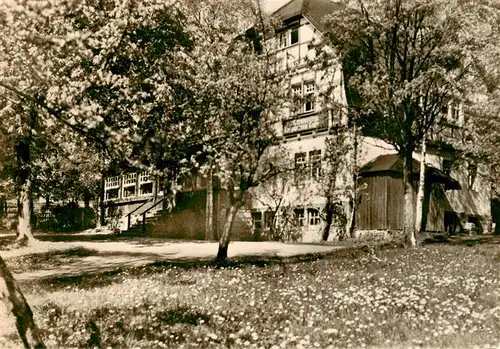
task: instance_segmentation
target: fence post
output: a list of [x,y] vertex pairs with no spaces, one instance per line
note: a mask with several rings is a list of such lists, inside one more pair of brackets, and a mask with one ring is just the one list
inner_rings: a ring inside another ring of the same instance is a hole
[[142,224],[142,232],[144,236],[146,232],[146,214],[144,211],[143,215]]

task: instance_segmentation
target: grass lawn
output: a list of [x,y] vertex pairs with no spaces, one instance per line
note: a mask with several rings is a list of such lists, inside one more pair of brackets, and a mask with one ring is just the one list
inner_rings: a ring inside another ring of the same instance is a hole
[[309,262],[260,266],[242,264],[238,267],[223,269],[199,266],[188,268],[160,265],[139,268],[87,278],[75,279],[67,284],[23,284],[27,298],[43,331],[49,347],[67,347],[216,348],[251,348],[442,347],[454,348],[485,347],[497,348],[500,344],[500,244],[480,243],[471,246],[442,244],[427,245],[418,249],[387,249],[364,253],[338,252],[336,256]]

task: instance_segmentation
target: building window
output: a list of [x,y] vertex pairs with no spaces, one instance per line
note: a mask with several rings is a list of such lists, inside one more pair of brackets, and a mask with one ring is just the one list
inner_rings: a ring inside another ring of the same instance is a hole
[[286,32],[284,33],[282,33],[279,38],[280,44],[280,48],[283,48],[288,46],[288,33]]
[[152,194],[153,192],[153,183],[145,183],[140,185],[139,194],[139,195],[143,195]]
[[315,225],[319,225],[321,221],[320,214],[319,210],[315,209],[308,209],[308,217],[309,225],[313,226]]
[[136,189],[135,186],[128,186],[123,188],[123,197],[126,198],[132,197],[136,195],[135,190]]
[[315,89],[315,87],[314,82],[309,82],[305,84],[304,85],[304,94],[307,95],[314,93]]
[[292,85],[291,90],[293,100],[292,103],[293,103],[291,108],[292,114],[296,114],[301,112],[302,96],[302,87],[301,83],[296,85]]
[[294,210],[294,213],[296,221],[297,226],[302,227],[305,225],[305,218],[304,209],[302,208],[298,208]]
[[119,189],[117,188],[112,188],[114,189],[107,190],[106,193],[106,200],[110,200],[117,199],[119,196]]
[[292,86],[292,93],[293,97],[301,97],[302,95],[302,86],[301,84],[297,84]]
[[311,171],[311,177],[315,179],[319,179],[321,175],[321,150],[314,150],[309,152],[309,159]]
[[443,172],[448,175],[450,175],[452,167],[453,161],[449,159],[443,159]]
[[291,28],[283,32],[279,35],[279,47],[281,48],[285,48],[291,45],[297,44],[299,41],[299,24],[295,23]]
[[441,111],[442,111],[446,118],[448,122],[454,123],[458,123],[460,119],[461,107],[459,102],[453,101],[448,103],[448,105],[442,107]]
[[295,156],[294,167],[294,172],[295,180],[296,182],[303,178],[307,165],[306,159],[306,155],[305,151],[300,153],[296,153]]
[[255,232],[260,232],[262,228],[262,213],[260,212],[252,212],[252,217],[253,227]]
[[299,42],[299,28],[297,27],[295,28],[293,28],[290,32],[290,43],[291,45],[295,44]]
[[306,162],[306,153],[304,152],[300,152],[302,153],[296,153],[295,156],[295,169],[298,170],[305,168]]
[[304,84],[304,96],[303,96],[305,100],[304,107],[304,112],[310,112],[315,110],[315,103],[314,98],[315,86],[314,82],[309,82]]
[[315,109],[315,82],[307,82],[302,85],[301,84],[291,85],[291,92],[293,100],[293,105],[291,109],[292,114],[305,113],[313,112]]
[[468,185],[469,189],[472,189],[477,176],[477,171],[478,169],[477,164],[470,162],[468,165]]
[[459,118],[460,109],[459,108],[459,104],[455,102],[450,105],[450,111],[449,113],[451,121],[458,122]]

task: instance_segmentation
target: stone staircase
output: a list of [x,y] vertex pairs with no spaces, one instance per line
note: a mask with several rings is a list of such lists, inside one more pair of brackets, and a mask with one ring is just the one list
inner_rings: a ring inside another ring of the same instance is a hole
[[164,197],[159,197],[150,199],[123,218],[125,221],[124,228],[119,235],[123,236],[142,236],[151,230],[151,226],[163,215],[163,205]]

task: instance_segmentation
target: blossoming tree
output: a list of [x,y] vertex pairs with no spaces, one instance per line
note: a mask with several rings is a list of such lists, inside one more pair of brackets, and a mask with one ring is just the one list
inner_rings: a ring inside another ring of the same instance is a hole
[[189,55],[191,64],[195,77],[192,90],[197,91],[198,101],[194,115],[199,121],[197,126],[204,135],[202,139],[203,149],[200,156],[192,156],[192,162],[206,173],[215,173],[228,192],[229,201],[221,234],[219,238],[218,261],[226,261],[233,224],[238,211],[246,203],[248,191],[276,175],[280,171],[272,154],[280,153],[269,149],[279,147],[277,123],[284,98],[288,92],[285,84],[286,74],[277,71],[275,59],[265,42],[269,27],[260,7],[251,2],[236,3],[222,0],[210,0],[199,4],[193,3],[188,17],[195,48]]
[[[137,154],[138,144],[159,141],[158,136],[150,137],[143,126],[160,118],[167,119],[169,126],[159,131],[169,132],[174,140],[179,133],[173,126],[169,112],[179,108],[177,96],[184,96],[184,91],[177,93],[178,68],[183,49],[188,45],[188,37],[183,34],[180,14],[172,3],[157,0],[137,1],[72,1],[36,0],[20,1],[0,2],[0,115],[2,119],[2,130],[12,142],[15,161],[13,174],[22,208],[19,212],[18,237],[19,242],[33,241],[30,220],[30,201],[33,193],[32,184],[42,162],[50,167],[55,165],[49,156],[45,159],[37,158],[35,148],[38,140],[64,149],[63,153],[68,153],[84,144],[89,145],[78,149],[93,150],[97,157],[117,157],[134,165],[141,159]],[[2,318],[17,317],[19,332],[26,346],[33,347],[42,346],[28,306],[4,263],[0,261],[1,296],[11,314],[1,314]],[[28,331],[34,340],[25,340]]]
[[441,111],[453,97],[461,99],[460,81],[463,77],[462,53],[457,32],[461,26],[457,15],[446,2],[425,0],[409,1],[396,0],[386,1],[359,1],[350,2],[331,18],[324,42],[334,48],[333,52],[324,50],[330,60],[333,55],[343,63],[349,105],[351,113],[365,129],[392,145],[403,158],[404,206],[404,231],[409,244],[415,246],[415,215],[412,182],[412,155],[432,126],[436,124]]

